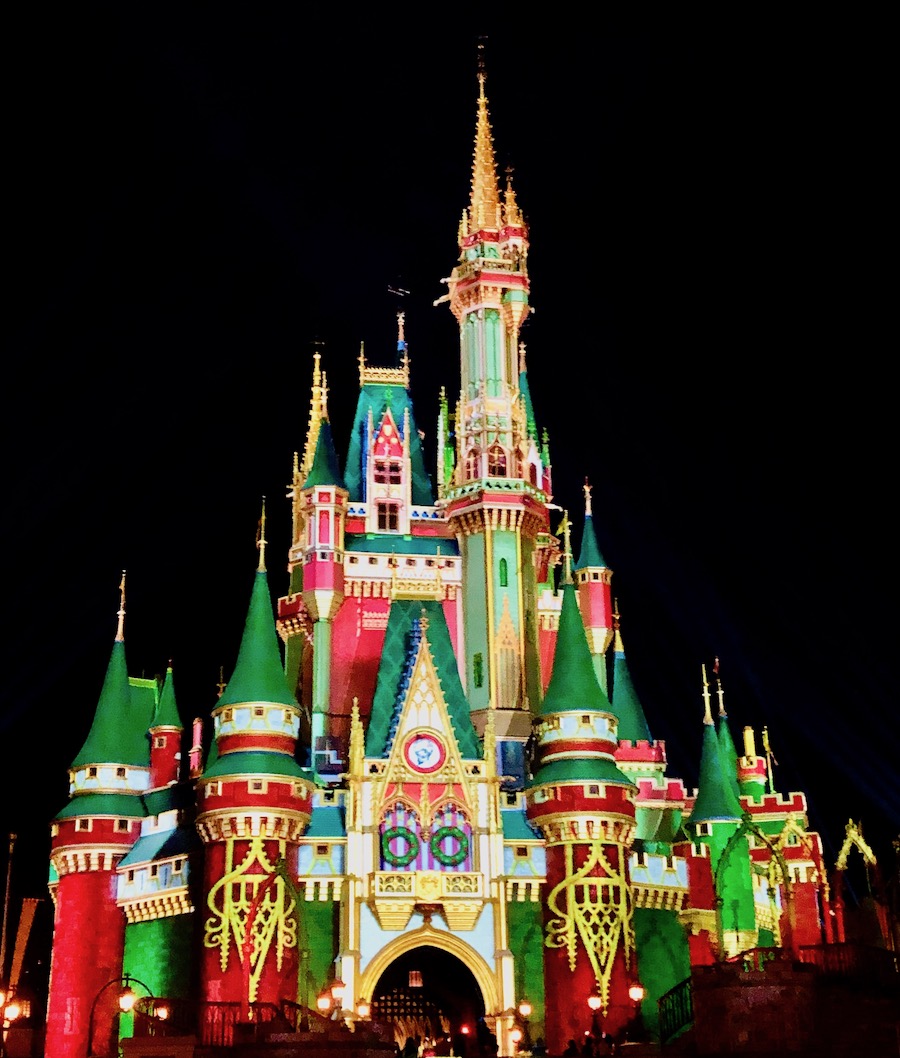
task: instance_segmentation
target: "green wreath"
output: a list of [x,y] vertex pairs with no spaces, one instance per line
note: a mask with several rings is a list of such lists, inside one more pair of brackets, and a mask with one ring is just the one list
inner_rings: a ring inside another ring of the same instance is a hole
[[[446,867],[457,866],[465,860],[469,851],[469,840],[466,834],[461,828],[454,826],[443,826],[433,833],[430,840],[430,850],[433,858]],[[441,848],[442,841],[450,836],[459,843],[459,848],[454,852],[444,852]]]
[[[381,851],[384,861],[393,867],[405,867],[415,859],[419,852],[420,844],[418,837],[412,830],[403,826],[397,826],[384,830],[381,837]],[[396,837],[406,840],[408,847],[406,852],[401,854],[395,853],[390,849],[390,844]]]

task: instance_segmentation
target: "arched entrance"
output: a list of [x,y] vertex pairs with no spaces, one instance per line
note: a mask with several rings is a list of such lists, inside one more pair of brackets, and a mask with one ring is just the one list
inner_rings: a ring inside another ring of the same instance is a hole
[[[394,1025],[394,1039],[402,1048],[409,1036],[452,1044],[452,1053],[478,1058],[487,1033],[484,981],[489,978],[489,969],[472,950],[453,951],[461,945],[452,935],[430,931],[428,939],[419,936],[421,943],[411,946],[395,942],[376,959],[364,976],[365,990],[370,994],[373,1020]],[[451,1053],[449,1048],[438,1048],[438,1053]],[[494,990],[491,982],[488,989],[490,999]]]

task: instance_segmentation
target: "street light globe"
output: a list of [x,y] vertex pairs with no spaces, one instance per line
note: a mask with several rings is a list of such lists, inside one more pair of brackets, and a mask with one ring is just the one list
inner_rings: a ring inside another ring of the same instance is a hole
[[316,1004],[318,1009],[323,1012],[329,1010],[332,1004],[331,990],[325,990],[317,996]]
[[22,1015],[22,1007],[18,1000],[12,998],[5,1006],[3,1009],[3,1016],[5,1021],[15,1021]]
[[366,1000],[360,1000],[357,1004],[356,1011],[359,1017],[363,1019],[368,1018],[371,1010],[370,1005]]
[[160,1020],[167,1020],[170,1013],[169,1007],[163,1004],[155,1007],[155,1016]]
[[126,986],[119,995],[118,1004],[121,1011],[125,1013],[132,1011],[138,998],[137,995],[130,986]]
[[532,1011],[532,1004],[526,999],[519,1001],[518,1010],[521,1016],[525,1018],[529,1017]]
[[595,1012],[602,1006],[602,998],[595,992],[588,997],[587,1002],[590,1009]]
[[510,1036],[511,1040],[516,1044],[517,1044],[522,1040],[523,1034],[522,1030],[517,1027],[512,1029]]
[[635,983],[629,987],[628,993],[630,999],[637,1004],[643,1000],[645,993],[644,987],[640,983]]

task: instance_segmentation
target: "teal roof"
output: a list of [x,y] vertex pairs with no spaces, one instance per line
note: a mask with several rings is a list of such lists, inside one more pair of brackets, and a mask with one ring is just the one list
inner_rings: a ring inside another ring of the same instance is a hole
[[187,856],[202,849],[202,842],[195,828],[183,826],[174,829],[142,836],[121,860],[118,866],[127,866],[167,859],[176,856]]
[[742,809],[722,767],[716,730],[712,723],[704,723],[699,782],[697,797],[688,822],[694,824],[702,822],[731,821],[739,821],[742,815]]
[[500,812],[503,837],[505,841],[519,841],[538,840],[542,837],[539,832],[531,826],[524,813],[520,808],[514,811],[509,810]]
[[345,552],[387,555],[395,553],[401,554],[434,556],[438,554],[448,557],[458,557],[459,549],[457,540],[428,536],[365,533],[367,534],[347,534],[345,538]]
[[421,440],[414,419],[411,400],[406,390],[401,386],[367,383],[360,389],[351,435],[344,477],[345,484],[351,501],[365,501],[364,485],[366,478],[364,462],[367,450],[366,444],[369,416],[371,411],[374,429],[378,429],[386,411],[390,408],[402,440],[406,441],[404,420],[405,412],[409,409],[409,435],[408,439],[412,480],[411,485],[411,502],[415,505],[433,505],[435,501],[431,478],[426,472]]
[[253,750],[232,752],[219,755],[215,761],[203,774],[203,779],[220,778],[231,775],[251,775],[288,777],[302,779],[315,783],[310,771],[302,768],[291,756],[274,751],[259,751]]
[[592,516],[586,513],[584,523],[581,550],[575,569],[596,568],[607,568],[607,564],[598,547]]
[[540,710],[540,715],[589,709],[612,712],[612,707],[597,679],[587,641],[574,586],[570,581],[563,586],[563,596],[552,673]]
[[341,838],[346,836],[345,813],[343,807],[316,805],[312,812],[310,824],[305,832],[304,837],[325,838]]
[[167,670],[159,700],[151,725],[153,727],[168,727],[184,730],[177,707],[172,669],[170,665]]
[[282,664],[280,649],[266,571],[260,568],[255,575],[249,608],[235,669],[223,693],[216,703],[216,709],[251,702],[261,702],[297,706],[296,698],[289,688]]
[[124,641],[116,638],[90,730],[85,741],[70,767],[75,770],[85,766],[107,763],[126,766],[149,767],[149,747],[148,730],[156,704],[154,695],[148,695],[145,688],[134,688],[128,677]]
[[344,488],[343,478],[340,471],[338,458],[335,450],[330,422],[326,420],[321,421],[312,467],[303,485],[303,490],[314,486],[331,485]]
[[143,798],[149,815],[157,816],[169,811],[183,810],[189,812],[194,807],[193,792],[192,787],[186,783],[175,783],[175,784],[151,791],[144,794]]
[[612,708],[619,720],[618,729],[618,739],[634,742],[641,740],[653,741],[642,705],[634,687],[624,650],[616,650],[614,654]]
[[148,815],[145,804],[141,796],[137,794],[109,793],[85,793],[75,795],[72,799],[53,819],[58,820],[82,816],[95,816],[144,818]]
[[441,603],[433,600],[394,600],[391,605],[371,713],[366,734],[366,755],[370,757],[385,757],[389,755],[396,726],[405,697],[411,669],[421,637],[420,622],[423,612],[428,618],[427,638],[459,750],[463,759],[479,759],[483,754],[481,743],[471,721],[470,708],[461,684],[455,654]]

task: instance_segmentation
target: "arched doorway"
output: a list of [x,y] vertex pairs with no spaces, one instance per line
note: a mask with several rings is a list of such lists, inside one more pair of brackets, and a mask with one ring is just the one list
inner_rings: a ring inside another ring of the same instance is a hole
[[394,1038],[402,1049],[409,1036],[438,1041],[443,1037],[453,1045],[452,1053],[477,1058],[480,1054],[479,1044],[486,1034],[484,999],[476,977],[466,963],[456,955],[435,944],[422,944],[399,953],[382,971],[372,991],[372,1019],[394,1025]]

